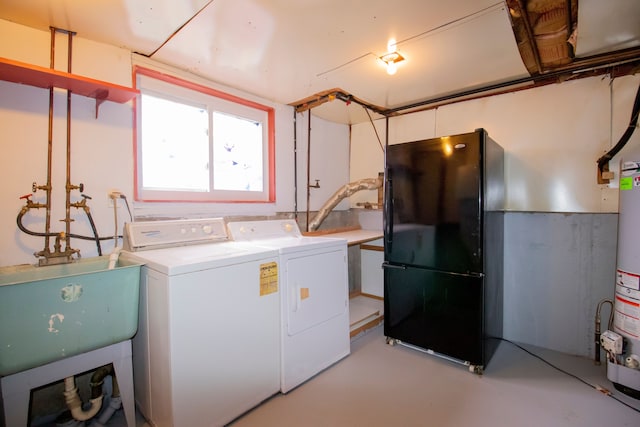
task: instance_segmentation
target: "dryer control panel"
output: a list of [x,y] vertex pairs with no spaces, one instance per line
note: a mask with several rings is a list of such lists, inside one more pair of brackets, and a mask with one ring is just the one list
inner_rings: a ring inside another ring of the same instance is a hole
[[126,223],[124,231],[124,249],[132,252],[136,251],[214,242],[229,240],[223,218],[206,218],[201,219],[146,221]]
[[236,241],[252,241],[285,237],[294,238],[298,238],[302,236],[299,227],[295,220],[291,219],[286,219],[282,220],[247,221],[231,222],[227,225],[231,238]]

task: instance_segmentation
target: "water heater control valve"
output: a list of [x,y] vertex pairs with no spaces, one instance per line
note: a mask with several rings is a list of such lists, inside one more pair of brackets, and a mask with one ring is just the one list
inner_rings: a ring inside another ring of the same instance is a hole
[[623,350],[623,337],[615,332],[608,330],[601,334],[600,339],[602,348],[614,354],[622,354]]

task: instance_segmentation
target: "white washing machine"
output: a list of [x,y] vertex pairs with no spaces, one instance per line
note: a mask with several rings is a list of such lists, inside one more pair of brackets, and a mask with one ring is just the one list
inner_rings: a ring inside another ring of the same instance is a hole
[[127,243],[121,257],[142,262],[139,329],[133,340],[133,356],[135,395],[139,410],[157,427],[222,426],[279,391],[280,387],[280,297],[278,283],[278,254],[276,250],[253,247],[227,241],[227,232],[222,218],[193,220],[136,222],[127,225],[125,232]]
[[259,221],[230,222],[227,226],[234,241],[251,243],[258,246],[278,249],[280,256],[279,278],[281,294],[282,341],[281,356],[281,392],[286,393],[350,353],[347,239],[302,236],[295,220]]

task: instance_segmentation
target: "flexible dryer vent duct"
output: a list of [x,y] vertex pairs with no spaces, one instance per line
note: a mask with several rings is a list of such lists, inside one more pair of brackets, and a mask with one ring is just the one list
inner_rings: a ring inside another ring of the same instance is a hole
[[315,231],[336,205],[345,198],[350,196],[355,193],[362,190],[373,190],[382,187],[382,180],[379,178],[368,178],[356,181],[344,185],[330,197],[320,209],[313,219],[309,223],[308,227],[309,231]]

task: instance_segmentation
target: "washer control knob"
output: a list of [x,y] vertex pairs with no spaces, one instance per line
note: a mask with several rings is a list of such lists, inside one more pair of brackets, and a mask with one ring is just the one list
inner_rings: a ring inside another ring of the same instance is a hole
[[211,225],[207,224],[202,227],[202,232],[206,235],[210,235],[213,231],[213,229]]

